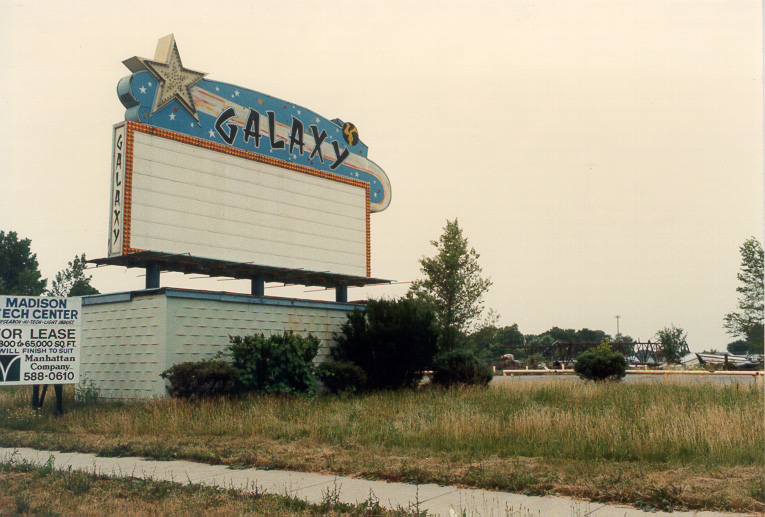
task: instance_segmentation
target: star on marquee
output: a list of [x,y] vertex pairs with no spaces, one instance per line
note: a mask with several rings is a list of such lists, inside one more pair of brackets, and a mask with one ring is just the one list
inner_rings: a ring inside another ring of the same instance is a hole
[[171,34],[159,40],[153,61],[135,56],[122,62],[134,73],[143,70],[147,70],[159,81],[152,109],[152,114],[159,110],[173,100],[177,100],[198,122],[199,120],[190,89],[207,74],[183,67],[174,36]]

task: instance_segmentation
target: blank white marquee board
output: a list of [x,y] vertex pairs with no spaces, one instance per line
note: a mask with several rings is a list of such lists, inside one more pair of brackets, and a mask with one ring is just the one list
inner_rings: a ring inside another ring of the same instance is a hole
[[369,226],[368,185],[359,181],[333,178],[328,174],[278,160],[270,160],[237,150],[131,122],[115,125],[113,160],[109,255],[114,256],[145,250],[269,266],[321,271],[358,276],[369,276]]

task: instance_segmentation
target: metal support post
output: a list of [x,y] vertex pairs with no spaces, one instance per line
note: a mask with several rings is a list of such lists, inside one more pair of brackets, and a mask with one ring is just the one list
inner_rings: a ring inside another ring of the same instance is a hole
[[38,403],[37,409],[41,409],[44,404],[44,402],[48,386],[47,384],[46,384],[42,386],[42,390]]
[[345,303],[348,301],[347,286],[348,285],[342,284],[336,286],[336,302],[341,302]]
[[40,406],[40,385],[33,385],[32,394],[32,408],[37,410]]
[[63,415],[63,384],[55,384],[54,387],[56,398],[56,415]]
[[265,283],[265,279],[264,275],[257,275],[251,279],[251,294],[255,296],[264,296]]
[[160,287],[160,267],[158,263],[149,262],[146,266],[146,278],[145,289],[156,289]]

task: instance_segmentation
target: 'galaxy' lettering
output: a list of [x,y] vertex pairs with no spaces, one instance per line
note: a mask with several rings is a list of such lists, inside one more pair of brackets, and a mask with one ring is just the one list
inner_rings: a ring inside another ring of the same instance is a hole
[[294,148],[295,144],[297,144],[299,148],[299,152],[302,157],[303,153],[303,149],[304,145],[303,136],[304,130],[302,122],[294,116],[292,118],[292,129],[290,137],[290,147],[289,152],[292,153]]
[[314,148],[309,157],[309,159],[313,159],[316,154],[318,153],[321,163],[324,163],[324,158],[321,149],[322,142],[327,138],[327,134],[325,130],[322,130],[320,134],[319,134],[317,125],[311,125],[310,128],[313,134],[315,144]]
[[220,114],[215,123],[215,129],[227,144],[232,145],[234,142],[239,128],[234,124],[228,124],[227,126],[229,130],[227,133],[223,128],[223,123],[235,116],[235,111],[233,108],[229,107]]
[[118,242],[121,229],[121,222],[120,218],[121,212],[121,192],[123,169],[123,146],[124,148],[123,133],[117,135],[115,146],[114,182],[114,198],[113,203],[115,219],[113,227],[113,244]]
[[[229,121],[237,116],[234,108],[229,107],[220,113],[215,122],[214,127],[218,134],[226,144],[233,145],[236,140],[240,128],[238,124]],[[249,143],[251,139],[254,140],[254,147],[259,149],[261,135],[260,129],[260,113],[250,108],[242,133],[242,138],[245,144]],[[300,156],[304,154],[306,143],[304,137],[305,131],[303,121],[293,116],[290,130],[289,143],[289,152],[291,155],[297,146]],[[267,110],[268,128],[268,138],[271,149],[280,150],[287,150],[285,140],[276,137],[276,123],[275,112]],[[320,132],[316,125],[309,125],[314,141],[314,145],[309,156],[311,160],[317,155],[323,164],[324,158],[321,146],[329,138],[325,129]],[[341,151],[338,141],[332,139],[331,143],[335,153],[335,161],[329,166],[333,170],[337,169],[350,155],[350,150],[346,147]]]
[[268,118],[269,134],[270,142],[272,149],[284,149],[285,147],[284,141],[280,140],[276,140],[276,131],[275,114],[272,110],[267,112]]
[[260,124],[259,122],[260,116],[257,111],[250,109],[247,121],[244,129],[243,138],[244,142],[247,143],[251,137],[255,139],[255,147],[258,149],[261,135],[260,132]]

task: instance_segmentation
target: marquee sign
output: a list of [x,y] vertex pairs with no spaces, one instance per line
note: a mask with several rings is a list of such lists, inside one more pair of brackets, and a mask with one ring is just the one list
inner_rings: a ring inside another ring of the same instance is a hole
[[391,187],[385,172],[368,157],[368,148],[359,138],[359,131],[353,124],[337,119],[331,120],[298,105],[243,87],[206,79],[206,74],[183,67],[174,37],[170,35],[160,40],[153,60],[135,57],[123,62],[133,74],[119,81],[118,95],[126,110],[124,119],[228,147],[320,171],[344,178],[360,181],[369,184],[369,209],[373,212],[383,211],[391,201]]
[[364,182],[284,162],[147,125],[128,121],[114,126],[110,218],[109,257],[122,256],[148,251],[249,264],[370,277],[370,235],[369,184]]

